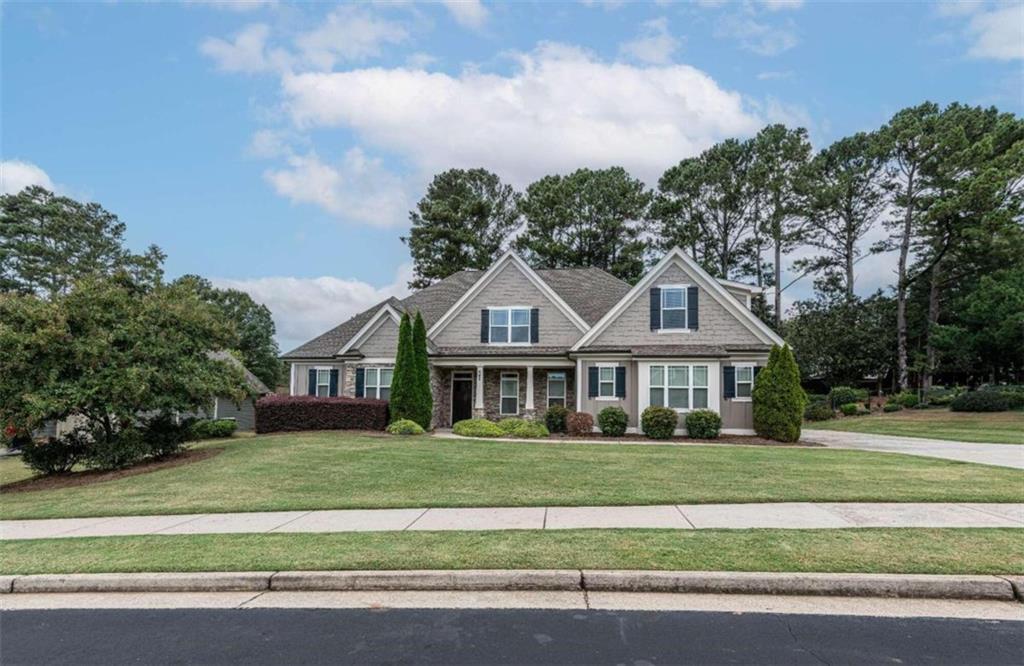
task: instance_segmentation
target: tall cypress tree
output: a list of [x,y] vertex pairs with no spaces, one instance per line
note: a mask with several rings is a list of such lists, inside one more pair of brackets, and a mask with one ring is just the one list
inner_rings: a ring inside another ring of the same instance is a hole
[[755,431],[759,436],[785,442],[799,441],[806,397],[800,385],[800,373],[791,350],[787,344],[782,347],[773,346],[766,367],[759,372],[752,393],[754,425]]
[[430,375],[427,346],[427,334],[425,324],[421,314],[417,310],[412,335],[416,375],[415,379],[416,409],[416,415],[413,419],[425,429],[429,429],[431,424],[433,405],[430,382]]
[[399,337],[396,355],[396,361],[392,380],[389,409],[392,422],[401,419],[415,419],[415,408],[416,362],[413,341],[412,325],[408,313],[404,313],[402,317],[399,329]]

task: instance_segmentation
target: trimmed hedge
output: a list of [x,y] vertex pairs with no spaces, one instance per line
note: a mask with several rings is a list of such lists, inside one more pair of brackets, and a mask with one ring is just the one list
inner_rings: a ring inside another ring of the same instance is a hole
[[610,406],[601,410],[598,415],[598,421],[599,427],[603,435],[614,437],[620,437],[624,435],[626,431],[628,423],[628,418],[625,412],[622,408],[615,406]]
[[995,391],[983,390],[965,393],[956,397],[950,404],[951,411],[970,412],[994,412],[1007,411],[1010,403],[1004,395]]
[[904,391],[890,397],[888,403],[894,403],[906,408],[913,408],[917,407],[920,401],[917,393],[910,391]]
[[870,411],[863,408],[859,403],[848,403],[840,406],[840,410],[844,416],[858,416],[870,414]]
[[389,434],[406,436],[411,435],[419,435],[424,434],[424,430],[417,422],[407,419],[400,419],[389,424],[386,429]]
[[497,438],[501,437],[505,434],[499,426],[499,425],[486,419],[478,418],[461,420],[455,423],[452,429],[454,434],[469,437],[480,437]]
[[550,433],[567,433],[566,420],[570,411],[561,405],[555,405],[548,408],[544,417],[545,424]]
[[900,411],[904,408],[902,405],[896,402],[887,402],[883,407],[883,412],[889,413],[894,412]]
[[833,409],[827,401],[823,400],[808,405],[804,411],[804,419],[807,421],[819,421],[830,420],[836,417]]
[[592,435],[594,421],[592,416],[588,413],[584,412],[570,412],[566,418],[566,425],[568,434],[577,436]]
[[853,388],[848,386],[838,386],[833,388],[828,395],[828,399],[834,409],[840,408],[842,405],[867,400],[867,390]]
[[237,429],[237,422],[232,419],[199,419],[192,423],[189,429],[189,433],[190,439],[196,440],[231,437]]
[[704,409],[699,409],[686,414],[685,423],[688,437],[702,439],[716,439],[719,435],[722,423],[721,417],[713,411]]
[[678,413],[673,409],[665,407],[652,406],[645,409],[641,416],[641,428],[644,434],[650,438],[655,439],[668,439],[672,437],[676,428],[678,421]]
[[329,398],[310,396],[272,396],[265,397],[257,401],[255,411],[256,433],[292,431],[346,429],[383,431],[388,423],[388,402],[383,400],[341,397]]

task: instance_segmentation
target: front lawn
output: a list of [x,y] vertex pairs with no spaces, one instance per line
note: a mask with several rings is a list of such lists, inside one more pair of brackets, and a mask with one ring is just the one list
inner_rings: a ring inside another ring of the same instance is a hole
[[1024,529],[878,529],[762,530],[615,530],[289,534],[107,537],[0,542],[0,571],[5,574],[171,571],[223,571],[550,568],[828,572],[877,572],[955,574],[1024,573]]
[[[199,462],[82,486],[26,492],[0,492],[0,517],[5,519],[319,509],[423,507],[620,505],[802,501],[919,501],[1024,502],[1024,471],[901,455],[818,448],[628,446],[468,441],[422,437],[408,439],[382,435],[325,432],[271,435],[201,444],[226,449],[218,455]],[[20,466],[21,461],[13,458],[0,460],[0,466]]]
[[971,442],[1013,444],[1024,444],[1024,411],[1015,411],[988,413],[954,412],[944,409],[909,409],[897,412],[838,418],[830,421],[809,422],[804,425],[805,429],[820,429]]

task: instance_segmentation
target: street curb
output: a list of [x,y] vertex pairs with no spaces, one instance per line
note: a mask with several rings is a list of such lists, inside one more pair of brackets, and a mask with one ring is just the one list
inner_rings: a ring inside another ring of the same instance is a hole
[[0,577],[0,593],[151,592],[298,591],[402,591],[413,590],[482,591],[599,591],[710,594],[794,595],[933,599],[1012,600],[1019,597],[1024,577],[899,574],[861,574],[646,571],[572,570],[416,570],[408,571],[329,571],[85,574],[47,574]]

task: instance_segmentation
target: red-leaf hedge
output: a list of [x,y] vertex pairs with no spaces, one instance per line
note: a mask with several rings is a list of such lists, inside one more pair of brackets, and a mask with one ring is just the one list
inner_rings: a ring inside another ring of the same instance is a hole
[[255,411],[255,428],[257,433],[286,431],[323,430],[335,429],[384,430],[388,422],[388,402],[383,400],[341,397],[330,398],[310,396],[285,396],[269,395],[257,401]]

